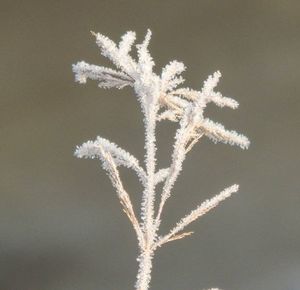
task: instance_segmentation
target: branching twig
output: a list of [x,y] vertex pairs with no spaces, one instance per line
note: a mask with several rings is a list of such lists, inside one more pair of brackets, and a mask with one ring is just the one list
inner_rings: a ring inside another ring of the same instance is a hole
[[[76,157],[95,158],[100,158],[103,167],[107,172],[117,192],[122,207],[132,224],[137,236],[140,252],[138,260],[139,266],[136,285],[136,290],[148,290],[151,278],[152,260],[156,249],[166,243],[181,239],[192,234],[194,232],[181,232],[185,227],[215,207],[222,201],[238,190],[237,184],[224,190],[218,195],[204,202],[189,214],[180,220],[174,228],[164,236],[158,238],[158,231],[164,206],[182,169],[182,165],[187,153],[191,150],[201,137],[206,136],[215,142],[221,142],[240,146],[243,150],[249,146],[249,141],[246,137],[235,132],[226,130],[223,126],[204,117],[204,109],[210,101],[220,107],[228,107],[234,109],[238,107],[238,103],[234,100],[214,91],[222,74],[218,71],[207,78],[200,91],[177,87],[185,81],[181,75],[186,68],[182,62],[172,61],[164,67],[160,76],[153,72],[154,62],[148,49],[152,31],[148,30],[143,42],[137,45],[137,61],[129,54],[136,39],[136,32],[129,31],[123,35],[118,45],[107,37],[99,33],[91,32],[94,36],[103,56],[107,57],[117,68],[113,69],[89,64],[83,61],[73,65],[75,80],[80,83],[86,83],[87,79],[98,81],[99,87],[108,88],[114,87],[120,89],[126,86],[132,87],[140,104],[144,116],[145,136],[145,169],[140,165],[138,160],[126,151],[106,139],[99,137],[94,141],[89,141],[78,147],[75,152]],[[180,123],[176,132],[172,158],[170,166],[156,171],[156,132],[157,122],[167,120]],[[119,175],[118,166],[125,166],[135,171],[143,186],[143,192],[141,208],[141,220],[139,221],[135,213],[128,193],[124,188]],[[164,181],[156,216],[154,211],[157,192],[156,185]],[[209,290],[219,290],[215,288]]]

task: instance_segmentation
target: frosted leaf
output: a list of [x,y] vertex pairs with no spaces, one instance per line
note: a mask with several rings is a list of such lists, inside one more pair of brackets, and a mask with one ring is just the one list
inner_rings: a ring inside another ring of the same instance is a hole
[[215,103],[217,106],[222,107],[228,107],[234,109],[236,109],[238,106],[239,105],[238,102],[231,98],[222,96],[222,94],[218,92],[211,92],[209,96],[208,101]]
[[76,157],[81,158],[89,158],[93,159],[101,156],[103,150],[110,153],[117,167],[121,165],[134,170],[143,183],[146,179],[145,173],[141,166],[139,165],[139,161],[133,156],[126,151],[117,146],[115,143],[111,142],[106,139],[101,137],[97,137],[96,141],[88,141],[84,143],[80,146],[77,146],[75,153],[74,153]]
[[204,83],[202,90],[202,91],[205,95],[209,95],[214,89],[217,85],[221,76],[221,74],[219,70],[212,75],[210,75]]
[[120,71],[118,71],[108,68],[89,64],[83,61],[73,65],[73,71],[75,74],[75,80],[80,83],[86,83],[87,79],[95,80],[99,81],[99,87],[104,87],[108,88],[113,87],[121,88],[125,86],[132,85],[132,79],[126,74]]
[[175,60],[173,61],[172,61],[163,68],[161,76],[161,87],[162,92],[166,92],[166,91],[174,89],[174,88],[185,80],[181,77],[177,78],[176,76],[181,74],[186,68],[184,64]]
[[164,181],[167,177],[169,173],[169,168],[163,168],[165,169],[160,169],[157,173],[156,171],[155,178],[155,184],[157,184]]
[[167,86],[166,85],[167,90],[171,90],[175,89],[178,85],[182,84],[185,80],[182,76],[177,76],[179,77],[175,77],[168,81]]
[[117,67],[121,67],[119,57],[119,50],[115,42],[112,41],[112,40],[105,36],[99,33],[95,33],[97,34],[94,34],[96,38],[96,44],[100,47],[101,51],[101,54],[111,60]]
[[[117,68],[121,69],[133,78],[136,74],[136,63],[133,59],[128,53],[126,54],[122,53],[125,52],[121,50],[117,47],[116,43],[107,37],[99,33],[95,34],[96,40],[97,45],[100,47],[102,55],[106,57],[112,61],[116,66]],[[126,37],[124,38],[128,41],[125,45],[123,37],[123,45],[122,42],[121,40],[121,45],[123,49],[128,50],[130,49],[130,43],[132,40],[132,35],[130,34]],[[129,41],[129,36],[130,36],[131,39]]]
[[235,131],[230,131],[225,129],[224,126],[218,123],[212,121],[208,119],[205,119],[198,123],[198,130],[203,133],[215,143],[220,142],[227,144],[233,145],[237,145],[243,149],[247,149],[249,147],[250,143],[249,139],[245,136],[241,134],[239,134]]
[[208,212],[212,209],[216,207],[219,203],[223,201],[229,197],[234,193],[238,191],[239,187],[237,184],[235,184],[225,189],[220,193],[212,198],[205,201],[195,209],[190,212],[190,213],[180,220],[172,230],[166,235],[160,238],[157,243],[157,247],[159,247],[163,244],[167,242],[175,235],[181,231],[187,226],[194,221]]
[[146,76],[152,73],[152,69],[155,63],[154,62],[148,50],[148,48],[152,33],[150,29],[148,29],[144,41],[140,44],[137,45],[138,61],[139,66],[140,70],[140,73],[144,74]]
[[123,35],[121,40],[119,44],[119,50],[121,54],[126,55],[131,51],[132,46],[135,41],[136,37],[136,33],[132,31],[128,31]]
[[182,96],[190,100],[195,101],[199,96],[200,92],[189,88],[181,88],[174,90],[169,94]]
[[157,116],[157,121],[168,120],[175,122],[178,120],[178,114],[177,114],[172,110],[166,110],[164,111]]
[[221,75],[220,71],[218,71],[213,74],[214,75],[210,75],[204,83],[203,87],[201,91],[201,96],[199,97],[205,98],[205,103],[214,102],[217,106],[222,107],[226,106],[231,108],[235,110],[238,106],[238,102],[231,98],[225,97],[224,98],[220,92],[214,92],[214,89],[217,85],[220,79]]

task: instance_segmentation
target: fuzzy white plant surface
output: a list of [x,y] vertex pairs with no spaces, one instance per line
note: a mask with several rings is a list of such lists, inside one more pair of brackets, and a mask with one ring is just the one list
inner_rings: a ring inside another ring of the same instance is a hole
[[[148,50],[151,33],[149,29],[142,44],[136,45],[137,53],[137,59],[132,58],[130,52],[136,38],[135,32],[129,31],[122,36],[121,41],[117,44],[102,34],[92,32],[101,51],[102,55],[106,57],[115,65],[115,69],[89,64],[83,61],[73,65],[75,80],[80,83],[86,83],[87,79],[96,80],[100,88],[121,88],[128,86],[133,88],[139,102],[144,115],[145,137],[145,155],[144,166],[131,154],[104,138],[99,137],[94,141],[89,141],[76,148],[75,155],[80,158],[97,158],[101,160],[102,166],[110,178],[116,190],[123,209],[132,224],[137,236],[139,248],[139,255],[138,260],[139,266],[135,288],[139,290],[148,290],[151,278],[152,260],[156,249],[169,242],[183,238],[193,233],[183,231],[190,223],[207,213],[232,194],[238,191],[238,185],[232,185],[210,199],[205,201],[180,220],[167,234],[159,235],[159,229],[165,203],[171,195],[171,191],[178,176],[182,169],[182,164],[187,154],[198,141],[205,136],[215,142],[221,142],[232,145],[236,145],[243,149],[249,148],[249,140],[244,136],[234,131],[226,130],[222,125],[204,117],[204,108],[211,102],[220,107],[238,108],[238,103],[234,100],[224,96],[215,90],[221,76],[219,71],[208,77],[200,91],[178,86],[185,82],[181,75],[185,68],[184,64],[175,60],[166,65],[159,76],[153,72],[154,62]],[[175,138],[170,167],[161,169],[156,169],[156,125],[163,120],[167,120],[179,123]],[[125,190],[118,171],[120,165],[134,170],[143,186],[143,193],[139,218],[136,213],[131,202],[129,193]],[[161,182],[165,183],[160,194],[156,191],[156,185]],[[155,211],[155,202],[157,202],[157,211]]]

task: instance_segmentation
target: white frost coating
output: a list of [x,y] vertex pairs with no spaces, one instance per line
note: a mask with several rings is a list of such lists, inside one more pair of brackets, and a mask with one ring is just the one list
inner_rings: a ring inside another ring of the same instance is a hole
[[204,83],[202,90],[202,91],[205,95],[209,95],[214,89],[217,85],[221,76],[221,74],[219,70],[212,75],[210,75]]
[[123,35],[119,44],[119,48],[120,54],[123,54],[125,56],[130,52],[134,43],[136,39],[136,33],[131,31],[129,31]]
[[[148,290],[151,278],[152,260],[156,249],[167,242],[178,240],[188,236],[193,232],[181,232],[185,227],[212,209],[238,189],[237,185],[227,188],[218,195],[204,202],[189,214],[179,221],[173,229],[166,235],[162,237],[158,236],[164,206],[171,194],[172,189],[182,169],[183,162],[187,154],[204,135],[214,142],[221,142],[233,145],[237,145],[244,149],[248,148],[250,140],[234,131],[228,131],[220,124],[214,122],[204,116],[204,111],[208,103],[213,103],[220,107],[238,108],[238,104],[234,99],[222,96],[220,92],[214,91],[222,74],[218,71],[208,77],[201,89],[195,90],[178,86],[185,81],[181,75],[186,69],[184,64],[175,60],[171,61],[163,69],[160,75],[153,72],[154,62],[148,49],[152,32],[148,30],[142,43],[135,46],[137,50],[137,60],[130,55],[136,39],[136,32],[129,31],[123,35],[118,44],[100,33],[93,33],[102,55],[108,58],[115,65],[115,69],[89,64],[83,61],[73,65],[73,71],[75,75],[75,81],[84,84],[89,79],[97,81],[102,88],[116,88],[121,89],[126,86],[132,87],[141,106],[145,131],[145,156],[144,161],[145,169],[140,165],[138,160],[126,151],[106,139],[99,137],[94,141],[89,141],[76,148],[75,155],[80,158],[99,158],[118,194],[119,199],[123,209],[132,224],[137,236],[140,253],[138,259],[139,267],[135,289],[140,290]],[[170,167],[156,171],[156,128],[158,121],[167,120],[180,123],[175,135]],[[133,208],[129,195],[123,186],[117,166],[123,166],[133,169],[139,177],[143,187],[142,200],[140,208],[140,218],[138,219]],[[156,187],[159,183],[163,184],[159,199]],[[216,287],[209,290],[218,290]]]
[[139,73],[143,75],[143,77],[151,79],[152,69],[155,63],[154,62],[148,50],[149,43],[151,38],[152,32],[148,29],[147,33],[144,40],[141,44],[136,45],[137,49],[138,57]]
[[137,72],[137,68],[135,62],[129,54],[124,54],[122,49],[121,51],[114,42],[107,37],[99,33],[97,33],[96,35],[95,33],[96,41],[97,45],[100,47],[102,55],[108,58],[115,64],[117,68],[121,69],[130,76],[135,76]]
[[210,75],[204,83],[201,93],[202,97],[204,97],[206,103],[213,102],[218,106],[221,107],[229,107],[235,110],[238,106],[238,102],[231,98],[225,97],[223,97],[221,93],[217,92],[214,92],[214,89],[217,85],[221,77],[221,73],[218,71],[211,75]]
[[95,80],[99,81],[99,87],[108,88],[116,87],[120,89],[126,86],[132,86],[132,79],[127,75],[121,71],[117,71],[112,69],[89,64],[83,61],[73,65],[73,71],[75,74],[75,80],[82,84],[86,83],[87,79]]
[[164,67],[161,76],[161,88],[162,92],[166,92],[169,90],[175,89],[177,85],[185,81],[182,77],[177,78],[176,76],[181,74],[186,69],[185,65],[181,62],[174,60]]
[[216,104],[217,106],[222,107],[228,107],[234,109],[238,108],[238,102],[231,98],[222,96],[222,94],[218,92],[211,92],[207,98],[207,100]]
[[247,137],[243,135],[236,133],[238,132],[226,130],[223,125],[220,124],[212,121],[208,119],[204,119],[203,121],[199,122],[198,126],[197,124],[198,129],[202,132],[215,143],[220,142],[227,144],[240,146],[243,149],[247,149],[249,146],[250,142]]
[[75,153],[74,153],[76,157],[81,158],[89,158],[93,159],[102,156],[102,150],[109,152],[114,161],[117,166],[121,165],[134,170],[137,174],[141,181],[144,183],[146,182],[146,175],[143,168],[139,165],[139,161],[133,156],[126,151],[117,146],[115,143],[111,142],[104,138],[98,136],[96,141],[88,141],[84,143],[80,146],[77,146]]
[[169,173],[169,168],[163,168],[165,169],[160,169],[159,171],[155,173],[155,184],[157,184],[164,181],[167,177]]

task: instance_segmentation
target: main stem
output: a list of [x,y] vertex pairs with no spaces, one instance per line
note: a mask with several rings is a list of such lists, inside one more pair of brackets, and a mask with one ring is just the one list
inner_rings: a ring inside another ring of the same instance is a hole
[[139,265],[138,273],[137,277],[137,281],[135,286],[136,290],[147,290],[149,287],[151,276],[152,264],[153,252],[149,250],[144,250],[146,251],[142,251],[138,259]]
[[144,219],[143,225],[144,239],[145,239],[144,248],[140,249],[140,254],[138,259],[139,263],[138,276],[137,274],[136,290],[147,290],[149,287],[151,276],[152,263],[153,253],[152,247],[154,242],[156,229],[154,225],[154,209],[155,187],[155,182],[154,178],[155,174],[155,168],[156,156],[155,158],[156,148],[155,128],[156,124],[156,107],[154,101],[148,108],[145,118],[145,139],[146,157],[145,159],[147,175],[147,180],[146,185],[144,190],[143,199],[142,216]]
[[153,225],[154,211],[155,183],[154,185],[155,165],[155,141],[156,143],[155,136],[155,127],[156,123],[155,116],[152,115],[155,114],[154,109],[149,112],[147,117],[146,130],[146,140],[145,144],[146,148],[146,159],[147,181],[144,193],[144,202],[145,200],[144,209],[144,227],[146,243],[147,244],[151,245],[153,241],[154,237],[154,229]]

